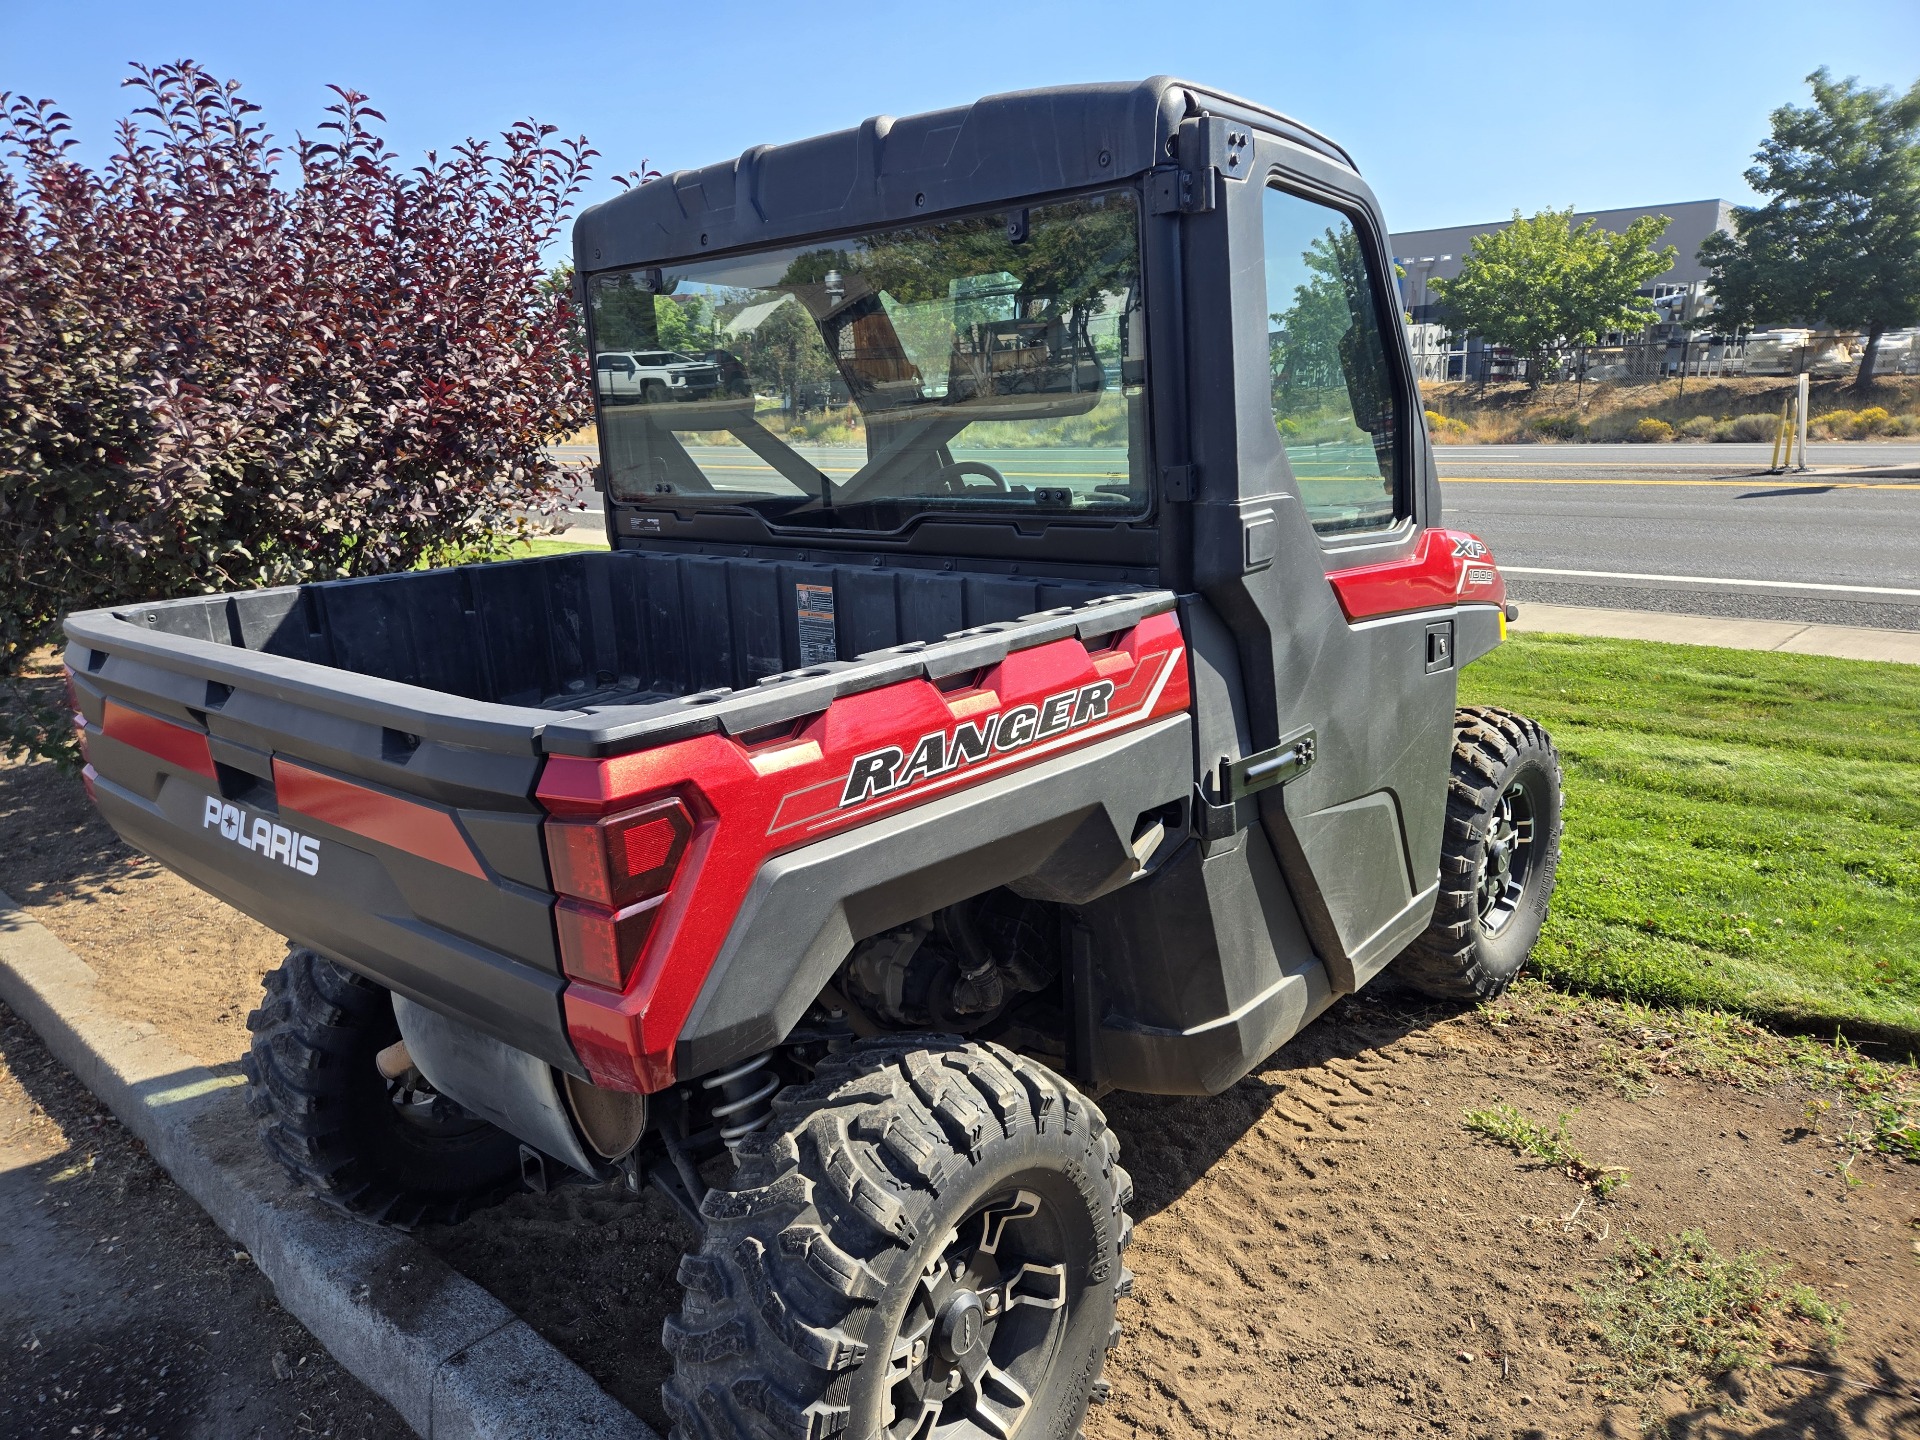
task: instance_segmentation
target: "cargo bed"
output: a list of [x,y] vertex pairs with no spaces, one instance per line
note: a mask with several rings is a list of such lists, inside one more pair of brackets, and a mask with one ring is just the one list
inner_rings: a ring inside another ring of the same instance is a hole
[[1174,604],[1168,592],[1133,593],[1086,581],[652,551],[590,553],[121,607],[70,616],[67,660],[89,752],[88,782],[102,811],[124,838],[249,915],[413,998],[579,1074],[561,1012],[562,975],[536,788],[548,755],[612,756],[712,733],[745,738],[823,711],[834,699],[921,676],[941,681],[1059,638],[1108,636]]
[[908,644],[919,644],[1125,593],[1128,587],[1086,581],[642,551],[572,555],[118,607],[72,616],[69,638],[90,651],[75,668],[98,671],[106,654],[123,654],[227,685],[259,684],[352,718],[375,718],[405,733],[487,748],[522,749],[549,730],[572,752],[593,733],[641,744],[663,726],[684,734],[688,705],[709,709],[726,693],[763,688],[767,680]]

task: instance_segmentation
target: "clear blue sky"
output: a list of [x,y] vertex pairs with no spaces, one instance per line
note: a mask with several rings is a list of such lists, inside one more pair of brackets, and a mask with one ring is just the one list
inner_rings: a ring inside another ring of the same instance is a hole
[[73,118],[88,158],[98,159],[130,98],[118,88],[127,62],[195,58],[223,77],[239,78],[278,137],[315,127],[332,82],[366,91],[389,119],[388,139],[407,158],[529,115],[586,136],[603,155],[589,199],[612,192],[607,176],[648,159],[662,169],[703,164],[760,144],[1043,84],[1173,73],[1256,98],[1334,135],[1354,153],[1397,230],[1469,223],[1560,204],[1593,209],[1714,197],[1749,199],[1740,177],[1775,105],[1805,99],[1803,76],[1817,66],[1904,88],[1920,75],[1920,5],[1913,0],[1862,0],[1837,9],[1801,3],[1405,3],[1047,3],[825,5],[648,0],[635,4],[417,4],[332,0],[324,6],[165,0],[137,4],[0,0],[0,90],[56,98]]

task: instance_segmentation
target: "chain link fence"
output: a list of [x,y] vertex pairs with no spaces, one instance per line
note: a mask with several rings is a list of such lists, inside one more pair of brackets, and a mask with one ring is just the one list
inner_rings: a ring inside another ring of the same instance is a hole
[[[1618,344],[1583,347],[1551,358],[1545,380],[1602,383],[1652,383],[1676,378],[1781,377],[1807,373],[1819,379],[1848,379],[1856,376],[1866,348],[1864,336],[1797,329],[1780,329],[1731,336],[1649,337]],[[1416,375],[1424,382],[1528,380],[1527,362],[1502,347],[1487,345],[1476,337],[1449,336],[1439,325],[1409,326]],[[1883,335],[1876,360],[1876,376],[1920,375],[1920,331],[1902,331]]]

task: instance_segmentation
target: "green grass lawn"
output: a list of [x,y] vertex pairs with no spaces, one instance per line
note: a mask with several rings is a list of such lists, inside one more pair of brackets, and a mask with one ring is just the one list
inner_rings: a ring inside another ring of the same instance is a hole
[[607,549],[604,540],[596,542],[577,542],[555,537],[545,537],[516,543],[507,558],[524,558]]
[[579,542],[556,537],[539,537],[523,539],[503,539],[492,545],[450,549],[425,557],[416,565],[415,569],[446,568],[459,565],[522,559],[607,549],[605,542]]
[[1548,726],[1564,759],[1566,804],[1564,855],[1549,923],[1535,953],[1535,969],[1557,985],[1641,1000],[1718,1006],[1789,1025],[1842,1027],[1855,1036],[1920,1047],[1920,667],[1646,642],[1531,635],[1515,637],[1462,675],[1462,703],[1491,703],[1532,715]]

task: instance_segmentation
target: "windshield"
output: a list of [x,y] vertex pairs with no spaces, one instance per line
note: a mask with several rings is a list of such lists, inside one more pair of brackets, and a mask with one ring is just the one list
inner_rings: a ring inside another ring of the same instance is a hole
[[1130,192],[1115,193],[683,266],[597,274],[589,279],[601,429],[610,492],[617,498],[673,506],[751,508],[777,524],[892,530],[929,511],[1140,512],[1147,502],[1143,401],[1144,353],[1135,208]]

